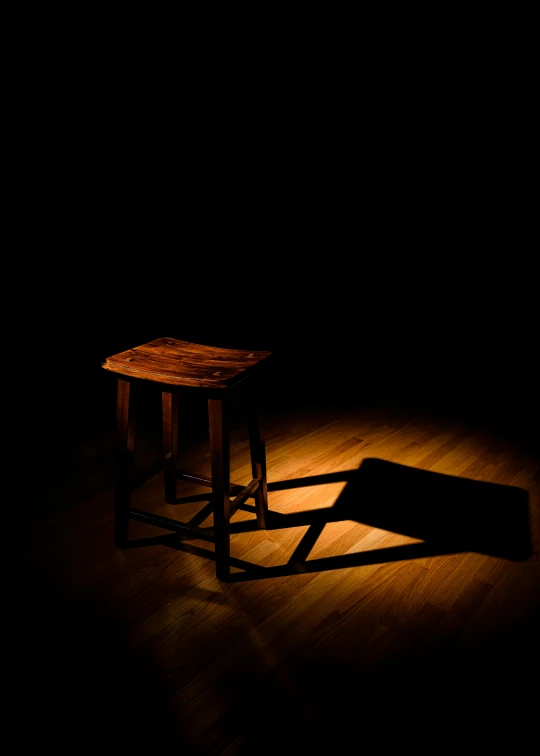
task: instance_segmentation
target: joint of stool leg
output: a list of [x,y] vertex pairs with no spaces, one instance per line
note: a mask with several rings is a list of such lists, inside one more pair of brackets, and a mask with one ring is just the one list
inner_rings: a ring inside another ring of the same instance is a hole
[[173,455],[170,453],[165,456],[163,474],[164,472],[164,497],[166,502],[172,504],[176,503],[177,491],[177,472],[174,464]]
[[114,535],[114,545],[118,548],[125,548],[128,543],[128,534],[129,514],[124,512],[120,513],[117,512],[115,520]]

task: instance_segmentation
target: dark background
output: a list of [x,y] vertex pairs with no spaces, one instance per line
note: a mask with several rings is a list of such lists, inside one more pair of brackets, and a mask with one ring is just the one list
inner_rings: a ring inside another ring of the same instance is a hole
[[114,426],[115,380],[99,367],[105,357],[162,335],[223,346],[271,350],[275,356],[267,378],[276,398],[424,404],[479,420],[534,445],[539,417],[536,384],[537,299],[530,191],[530,99],[501,52],[489,56],[464,38],[458,53],[435,36],[418,48],[402,46],[391,55],[336,47],[331,67],[323,51],[287,66],[270,57],[253,68],[231,51],[224,69],[196,58],[174,78],[166,75],[166,52],[150,64],[143,51],[122,57],[110,40],[73,37],[47,52],[44,66],[35,66],[22,97],[30,114],[19,122],[24,147],[16,187],[27,209],[20,230],[22,274],[17,299],[21,322],[32,323],[29,336],[34,363],[27,385],[34,389],[34,366],[39,363],[40,391],[27,394],[29,415],[38,428],[38,446],[44,467],[59,466],[66,445]]
[[534,273],[530,252],[521,235],[520,210],[506,194],[491,202],[478,194],[465,200],[465,186],[454,183],[432,198],[428,190],[398,197],[346,185],[330,192],[331,175],[325,173],[312,188],[307,180],[295,189],[274,182],[273,191],[256,200],[244,192],[237,206],[224,199],[191,196],[189,182],[176,196],[176,208],[162,207],[168,199],[165,189],[152,196],[142,179],[104,213],[105,196],[68,201],[69,229],[60,227],[60,218],[47,218],[44,234],[58,234],[61,252],[43,257],[33,298],[46,390],[39,395],[38,412],[44,434],[80,436],[114,422],[114,379],[99,367],[106,357],[163,335],[214,345],[273,351],[274,359],[268,378],[282,395],[316,398],[328,397],[431,404],[453,412],[462,412],[532,440],[538,425],[538,401],[535,380],[536,324]]
[[[428,209],[411,219],[403,207],[400,226],[390,235],[378,230],[387,222],[394,222],[399,210],[386,199],[374,218],[367,210],[338,221],[341,208],[317,207],[297,208],[289,223],[276,216],[272,221],[257,208],[244,207],[243,218],[222,217],[217,234],[197,236],[198,223],[217,222],[215,207],[179,225],[167,240],[159,238],[158,220],[143,229],[135,208],[125,209],[124,239],[112,246],[103,227],[93,240],[55,263],[55,273],[44,278],[42,304],[38,319],[45,389],[38,397],[39,428],[47,447],[51,438],[63,445],[114,424],[115,378],[99,367],[106,357],[163,335],[213,345],[273,351],[267,374],[268,386],[277,400],[377,402],[429,406],[486,423],[531,445],[535,441],[539,416],[535,374],[536,328],[531,265],[510,237],[493,252],[496,230],[490,232],[477,256],[465,241],[473,231],[441,211],[434,217]],[[431,227],[429,243],[417,241]]]

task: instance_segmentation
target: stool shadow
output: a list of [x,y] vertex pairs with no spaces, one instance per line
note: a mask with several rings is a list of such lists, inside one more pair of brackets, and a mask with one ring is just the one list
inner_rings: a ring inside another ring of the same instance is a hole
[[[266,567],[231,557],[231,567],[243,571],[230,574],[229,582],[284,576],[457,553],[474,552],[515,561],[524,561],[532,555],[528,492],[521,488],[462,478],[414,468],[376,458],[364,459],[358,469],[268,483],[268,492],[346,481],[346,485],[333,505],[329,507],[286,514],[270,511],[268,530],[308,526],[286,564]],[[308,557],[326,524],[340,521],[355,521],[377,528],[417,539],[421,542],[312,559]],[[187,543],[176,533],[147,540],[159,542],[178,549],[213,559],[213,552]],[[231,523],[231,534],[257,530],[255,519]],[[241,509],[255,513],[254,506],[244,504]]]

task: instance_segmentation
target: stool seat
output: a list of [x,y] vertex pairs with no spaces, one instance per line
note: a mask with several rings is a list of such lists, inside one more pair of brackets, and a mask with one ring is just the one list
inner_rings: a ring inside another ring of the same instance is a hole
[[[258,402],[259,368],[272,352],[243,350],[197,344],[167,337],[162,337],[106,358],[101,367],[117,377],[117,443],[114,528],[114,544],[122,549],[128,545],[128,525],[131,518],[171,531],[213,542],[215,546],[216,577],[225,581],[230,575],[230,519],[249,497],[254,498],[257,524],[258,528],[267,528],[268,511],[265,444],[259,421]],[[138,389],[143,382],[153,385],[162,393],[164,500],[172,505],[176,503],[177,483],[179,479],[210,487],[213,527],[203,528],[195,524],[132,508],[130,502],[133,485],[132,478],[138,394]],[[208,400],[209,438],[211,455],[211,477],[187,472],[178,466],[179,393],[194,390]],[[247,484],[230,483],[229,398],[240,391],[246,399],[252,478]]]
[[245,378],[258,364],[271,355],[268,351],[258,352],[209,346],[191,343],[171,338],[160,338],[107,358],[101,367],[114,373],[174,386],[199,387],[222,389],[230,388]]

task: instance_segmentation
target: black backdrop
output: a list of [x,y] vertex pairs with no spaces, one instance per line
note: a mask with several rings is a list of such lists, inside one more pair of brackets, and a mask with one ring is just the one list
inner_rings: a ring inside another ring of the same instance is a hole
[[180,230],[166,242],[157,236],[127,233],[124,242],[108,244],[105,234],[88,247],[73,245],[69,255],[56,261],[56,276],[47,278],[34,300],[46,390],[38,395],[37,408],[43,434],[82,437],[114,421],[114,380],[100,366],[105,357],[157,337],[166,336],[224,346],[270,350],[275,355],[267,377],[283,395],[313,400],[336,397],[341,400],[422,403],[469,415],[534,440],[539,415],[535,376],[536,323],[531,270],[518,254],[480,255],[475,268],[468,249],[461,255],[434,233],[429,245],[414,245],[410,229],[381,244],[368,223],[352,230],[348,238],[308,227],[293,245],[284,226],[271,240],[258,239],[255,221],[249,239],[234,243],[226,230],[211,240],[184,238]]
[[[273,92],[281,107],[271,110],[259,97],[255,110],[228,107],[211,117],[212,107],[180,109],[181,125],[167,98],[106,86],[100,91],[80,82],[70,99],[49,89],[45,104],[50,117],[28,143],[28,160],[32,167],[27,224],[33,239],[17,307],[30,331],[32,355],[40,359],[43,389],[27,401],[32,424],[37,417],[40,450],[45,461],[72,441],[110,426],[114,419],[114,387],[100,364],[109,355],[160,336],[274,352],[271,380],[281,393],[292,397],[421,403],[471,415],[534,443],[539,415],[536,385],[537,298],[530,235],[531,199],[526,189],[526,139],[515,139],[519,102],[511,91],[493,91],[430,85],[427,79],[417,79],[417,94],[404,99],[381,85],[393,79],[382,77],[358,112],[352,107],[351,90],[310,91],[299,102],[292,92]],[[509,106],[501,113],[501,96]]]

